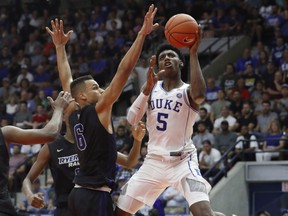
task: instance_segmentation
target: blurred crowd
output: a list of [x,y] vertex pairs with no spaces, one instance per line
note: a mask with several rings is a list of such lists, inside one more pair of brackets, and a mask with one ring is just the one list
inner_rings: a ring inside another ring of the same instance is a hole
[[[120,60],[134,40],[142,22],[147,6],[154,2],[158,9],[156,20],[161,27],[146,39],[141,58],[113,110],[118,151],[128,153],[133,142],[128,123],[125,117],[130,105],[134,101],[146,79],[149,59],[160,44],[166,43],[163,31],[165,23],[172,15],[179,13],[191,14],[201,24],[204,38],[247,34],[252,39],[251,47],[247,47],[236,61],[228,64],[220,77],[206,77],[207,88],[206,101],[202,104],[194,130],[193,140],[199,154],[199,165],[203,175],[216,163],[227,150],[237,142],[230,155],[232,157],[237,154],[237,160],[261,161],[278,160],[287,160],[287,146],[288,118],[287,114],[288,104],[288,10],[287,0],[245,0],[240,1],[214,0],[204,1],[198,0],[152,1],[128,0],[90,1],[90,8],[73,8],[72,4],[60,11],[61,1],[23,1],[19,0],[0,7],[0,126],[13,125],[23,128],[41,128],[49,119],[52,113],[46,96],[56,97],[61,88],[58,76],[55,48],[44,27],[50,27],[50,21],[56,17],[63,20],[65,31],[74,30],[66,49],[69,61],[74,78],[90,73],[101,86],[105,87],[113,77]],[[41,148],[41,144],[30,147],[18,147],[12,143],[9,178],[10,191],[20,191],[22,181],[34,161],[34,157]],[[120,188],[141,165],[147,152],[148,134],[143,140],[139,163],[134,170],[127,170],[120,167],[117,176],[118,187],[114,194],[116,200]],[[159,200],[159,206],[172,206],[183,201],[179,195],[167,190],[167,195],[163,194]],[[218,164],[219,170],[224,164]]]

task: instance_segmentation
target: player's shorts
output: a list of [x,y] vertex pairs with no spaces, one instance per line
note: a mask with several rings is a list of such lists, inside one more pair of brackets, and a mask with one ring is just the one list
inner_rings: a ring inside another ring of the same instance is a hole
[[54,212],[54,216],[72,216],[72,215],[69,210],[68,206],[68,202],[63,202],[57,205],[55,210]]
[[113,205],[112,198],[109,192],[103,191],[94,190],[85,188],[73,188],[69,196],[68,206],[70,211],[73,216],[84,216],[82,215],[89,216],[104,216],[102,215],[108,216],[112,216],[114,215],[113,210]]
[[[194,203],[201,201],[209,201],[209,197],[208,193],[210,192],[211,188],[210,184],[202,177],[199,169],[197,160],[194,154],[189,154],[183,159],[180,157],[170,157],[155,156],[146,158],[143,164],[140,168],[122,188],[122,190],[117,205],[121,209],[132,214],[133,214],[145,204],[152,206],[160,194],[169,186],[171,186],[178,190],[186,199],[190,207]],[[194,156],[194,161],[191,157]],[[137,201],[133,200],[134,197]]]

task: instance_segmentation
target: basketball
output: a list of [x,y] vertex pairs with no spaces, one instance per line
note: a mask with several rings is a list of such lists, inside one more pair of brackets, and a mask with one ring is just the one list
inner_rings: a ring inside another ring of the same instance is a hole
[[171,45],[177,48],[191,47],[195,42],[197,37],[198,31],[198,24],[196,20],[191,16],[187,14],[181,13],[182,14],[177,14],[171,17],[166,23],[164,32],[167,40]]

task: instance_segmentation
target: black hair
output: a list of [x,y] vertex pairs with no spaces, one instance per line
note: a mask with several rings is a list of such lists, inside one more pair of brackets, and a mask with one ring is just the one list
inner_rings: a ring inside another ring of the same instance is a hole
[[210,141],[211,140],[205,139],[207,140],[203,140],[202,143],[203,144],[209,144],[211,146],[212,145]]
[[72,97],[75,97],[78,89],[79,89],[80,85],[81,87],[82,85],[86,80],[90,80],[94,78],[90,75],[83,75],[85,76],[81,76],[72,81],[70,85],[71,93]]
[[183,63],[184,66],[185,64],[185,59],[183,55],[180,50],[168,44],[163,44],[165,45],[161,45],[158,49],[156,53],[156,65],[159,69],[159,65],[158,58],[160,54],[161,53],[166,50],[171,50],[177,53],[177,54],[179,58]]
[[208,112],[208,110],[204,107],[202,107],[198,110],[202,110],[206,112],[207,114]]

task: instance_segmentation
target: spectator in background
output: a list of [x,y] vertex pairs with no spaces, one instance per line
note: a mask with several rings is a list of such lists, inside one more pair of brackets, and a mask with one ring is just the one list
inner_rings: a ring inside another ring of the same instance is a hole
[[211,133],[213,130],[213,123],[210,118],[209,114],[206,108],[205,107],[201,107],[199,110],[199,118],[198,118],[193,126],[193,132],[196,133],[198,132],[198,125],[200,122],[204,122],[205,125],[207,130]]
[[283,75],[283,82],[286,83],[284,82],[288,83],[288,49],[285,49],[283,52],[283,57],[280,61],[280,66],[279,68]]
[[229,28],[228,17],[225,13],[224,9],[222,8],[215,8],[215,10],[211,18],[212,20],[212,28],[215,36],[217,37],[225,35],[225,34]]
[[52,87],[50,81],[51,80],[50,75],[50,71],[46,71],[44,66],[42,64],[38,64],[35,70],[35,72],[36,72],[33,79],[33,82],[30,84],[33,85],[38,88],[36,89],[43,90],[47,93],[47,95],[51,95],[52,89]]
[[268,130],[265,136],[264,137],[264,142],[262,150],[262,152],[257,152],[256,156],[256,160],[261,162],[262,161],[269,161],[273,158],[274,159],[279,160],[279,152],[276,151],[284,148],[284,143],[279,141],[281,139],[283,134],[278,121],[272,120],[274,121],[271,121],[268,127]]
[[242,75],[242,76],[244,80],[245,89],[246,87],[250,93],[251,92],[256,83],[257,82],[261,80],[261,77],[257,74],[255,73],[255,69],[253,68],[255,68],[251,63],[247,63],[246,66],[245,70]]
[[206,83],[207,87],[206,88],[206,101],[210,103],[210,104],[218,99],[218,94],[217,94],[220,89],[220,87],[215,84],[215,79],[213,78],[207,78]]
[[18,110],[19,105],[18,102],[18,98],[16,94],[11,94],[6,102],[6,113],[10,115],[14,116],[15,114]]
[[141,57],[139,61],[140,61],[139,65],[135,67],[134,72],[136,74],[137,86],[137,94],[139,93],[141,88],[146,81],[148,69],[149,69],[149,66],[147,58],[143,57]]
[[215,145],[214,145],[216,149],[217,149],[221,152],[222,156],[227,150],[228,149],[235,144],[237,138],[237,134],[235,132],[231,132],[229,129],[229,125],[228,121],[224,120],[221,123],[221,128],[220,132],[215,135]]
[[21,67],[21,75],[20,73],[17,77],[17,84],[19,85],[22,79],[25,78],[29,80],[29,82],[32,82],[34,78],[32,74],[32,72],[31,74],[28,70],[28,66],[26,64],[22,64]]
[[27,128],[27,125],[25,125],[25,121],[31,121],[32,119],[32,115],[28,110],[27,106],[27,102],[25,101],[20,101],[19,106],[19,110],[15,113],[14,117],[14,121],[13,125],[14,125],[21,128]]
[[221,111],[221,116],[214,121],[214,126],[213,133],[216,134],[220,132],[222,127],[222,123],[223,121],[227,121],[229,126],[229,130],[231,131],[235,131],[238,127],[239,125],[236,118],[232,116],[230,112],[230,108],[228,106],[224,106]]
[[43,105],[42,104],[38,104],[36,108],[36,114],[35,112],[32,116],[32,120],[30,121],[25,121],[24,124],[31,127],[35,129],[44,127],[47,122],[49,121],[49,117]]
[[285,43],[283,38],[281,37],[277,37],[276,40],[276,44],[274,45],[273,46],[271,50],[271,54],[273,63],[277,68],[280,66],[281,59],[283,58],[283,53],[286,48],[287,50],[287,45]]
[[245,87],[245,81],[244,77],[239,77],[237,81],[236,86],[233,90],[238,90],[240,93],[242,100],[245,101],[250,99],[250,94],[249,90]]
[[225,94],[224,90],[220,89],[219,91],[218,89],[218,96],[217,100],[212,103],[211,106],[211,112],[210,117],[212,121],[215,121],[215,119],[219,118],[221,115],[222,108],[225,106],[230,106],[230,101],[226,100],[225,95]]
[[267,92],[270,94],[272,100],[276,99],[278,100],[282,97],[281,90],[283,82],[283,78],[282,73],[281,71],[276,71],[274,75],[273,82],[270,83],[266,85]]
[[232,63],[228,63],[226,66],[224,74],[220,77],[220,87],[225,91],[235,88],[238,76],[235,72],[235,69],[233,64]]
[[197,125],[198,128],[197,133],[193,133],[195,134],[192,139],[193,141],[193,143],[197,149],[198,153],[202,150],[203,146],[203,141],[205,140],[209,140],[210,143],[214,144],[215,142],[215,140],[214,135],[207,130],[206,125],[204,121],[199,121]]
[[2,86],[0,88],[0,100],[6,101],[10,95],[14,94],[16,92],[16,88],[11,84],[13,83],[10,83],[10,79],[6,77],[2,79]]
[[216,165],[216,166],[214,170],[213,168],[213,172],[211,172],[209,176],[205,176],[208,177],[212,177],[218,172],[221,167],[221,164],[216,164],[220,159],[221,158],[221,154],[219,150],[213,147],[211,142],[209,141],[211,140],[204,140],[202,143],[203,147],[199,155],[199,167],[202,175],[206,175],[205,174],[208,170]]
[[232,113],[232,116],[236,118],[236,119],[240,117],[243,104],[243,100],[242,100],[240,92],[238,90],[234,90],[232,93],[232,98],[231,103],[229,107]]
[[269,56],[268,52],[266,50],[262,50],[261,52],[260,50],[258,61],[257,67],[255,69],[256,73],[263,79],[263,75],[267,73],[268,68]]
[[106,60],[105,59],[101,57],[101,54],[99,50],[96,50],[94,53],[94,57],[92,61],[89,64],[89,68],[92,75],[94,79],[98,82],[100,86],[104,86],[106,81],[105,78],[105,71],[107,68]]
[[281,87],[281,93],[282,97],[278,100],[275,100],[275,107],[278,114],[279,112],[279,114],[281,118],[281,123],[283,120],[282,118],[285,118],[287,116],[288,110],[288,84],[283,84]]
[[269,129],[270,123],[271,122],[278,119],[278,115],[274,112],[271,112],[271,105],[270,101],[263,101],[262,104],[262,111],[257,117],[257,126],[255,130],[258,131],[264,135],[267,134]]
[[256,42],[262,41],[263,35],[263,26],[264,20],[258,12],[257,8],[255,7],[254,7],[249,10],[248,11],[247,19],[246,24],[246,28],[247,32],[250,36],[253,42],[254,41],[258,41]]
[[248,131],[253,131],[257,125],[257,119],[253,112],[250,102],[245,101],[247,102],[244,102],[242,107],[241,114],[237,120],[237,123],[238,121],[240,127],[237,128],[239,129],[235,130],[239,132],[241,131],[241,126],[246,126],[248,127]]
[[258,81],[252,89],[250,94],[251,96],[250,101],[254,104],[258,103],[260,100],[262,96],[262,93],[267,90],[264,88],[264,84],[263,81]]
[[235,68],[237,73],[237,74],[242,75],[246,69],[246,65],[249,64],[250,64],[254,67],[252,68],[256,68],[257,64],[257,59],[251,56],[251,50],[249,48],[245,48],[243,51],[242,55],[243,56],[236,60]]
[[237,145],[235,147],[235,152],[239,154],[239,159],[243,161],[254,161],[256,160],[255,155],[255,151],[258,151],[259,148],[256,136],[250,133],[247,125],[242,125],[241,127],[240,134],[237,138],[236,141]]

